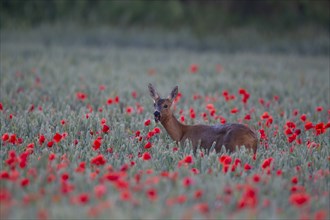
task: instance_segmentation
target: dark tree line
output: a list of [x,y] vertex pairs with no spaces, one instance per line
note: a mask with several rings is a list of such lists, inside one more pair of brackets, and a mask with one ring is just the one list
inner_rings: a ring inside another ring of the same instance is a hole
[[316,24],[322,27],[329,28],[330,22],[330,0],[240,0],[236,1],[230,0],[170,0],[166,1],[158,0],[53,0],[0,0],[0,23],[1,27],[12,26],[35,26],[44,23],[54,23],[69,22],[78,23],[84,25],[93,25],[98,24],[102,25],[139,26],[158,26],[168,28],[175,28],[183,26],[189,26],[200,31],[219,31],[227,27],[247,25],[256,25],[261,27],[282,28],[290,28],[294,26],[302,26],[308,24]]

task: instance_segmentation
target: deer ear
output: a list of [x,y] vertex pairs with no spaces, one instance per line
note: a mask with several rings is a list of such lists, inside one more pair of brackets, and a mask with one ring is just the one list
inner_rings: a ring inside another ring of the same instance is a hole
[[148,86],[149,92],[151,97],[155,100],[159,99],[160,97],[158,93],[157,93],[155,89],[151,83],[149,83]]
[[175,99],[178,94],[178,86],[175,86],[175,87],[171,92],[168,98],[172,101]]

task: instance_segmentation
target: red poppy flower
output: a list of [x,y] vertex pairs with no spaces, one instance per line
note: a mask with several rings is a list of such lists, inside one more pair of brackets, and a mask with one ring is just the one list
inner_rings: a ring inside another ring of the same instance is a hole
[[120,195],[120,199],[124,201],[128,201],[131,200],[132,196],[130,192],[126,190],[127,191],[122,191]]
[[34,147],[34,143],[30,143],[25,147],[28,149],[33,149]]
[[105,193],[106,195],[106,190],[107,190],[106,186],[103,184],[98,184],[100,185],[96,185],[94,188],[94,194],[96,198],[101,198]]
[[45,136],[44,135],[40,135],[39,138],[39,144],[42,145],[45,141]]
[[143,105],[142,107],[139,103],[136,104],[137,112],[139,114],[143,113],[144,109]]
[[100,91],[104,91],[106,89],[105,85],[100,85],[99,88]]
[[132,91],[132,93],[131,94],[134,99],[138,98],[137,97],[137,92],[136,91]]
[[235,107],[231,110],[232,115],[233,114],[235,114],[240,111]]
[[156,134],[152,131],[149,131],[146,138],[148,140],[154,136]]
[[83,193],[78,196],[78,200],[81,204],[85,204],[89,202],[89,195],[87,193]]
[[192,185],[193,181],[191,178],[192,177],[185,177],[184,179],[183,177],[182,183],[184,187],[188,187]]
[[8,141],[13,144],[16,144],[18,140],[17,139],[16,134],[11,134]]
[[316,111],[320,112],[323,111],[323,107],[322,106],[318,106],[317,108],[316,106]]
[[54,142],[59,143],[61,141],[62,137],[62,135],[58,133],[56,133],[53,138]]
[[23,178],[20,183],[22,187],[24,187],[28,186],[30,182],[28,178]]
[[77,92],[76,94],[76,98],[79,100],[84,101],[86,98],[87,100],[87,95],[86,94],[81,92]]
[[260,178],[261,179],[259,175],[258,174],[254,174],[253,177],[253,181],[257,183],[260,182]]
[[120,100],[119,96],[116,96],[114,100],[114,101],[117,105],[120,101]]
[[250,186],[246,186],[245,190],[244,191],[242,196],[237,205],[239,209],[240,209],[248,207],[254,208],[257,204],[257,190]]
[[229,164],[227,165],[231,164],[232,160],[230,156],[227,156],[224,161],[224,164]]
[[151,122],[151,121],[152,120],[148,119],[144,122],[144,126],[149,126]]
[[180,204],[181,204],[185,203],[187,199],[185,195],[180,195],[176,198],[176,202]]
[[288,136],[288,142],[291,143],[295,140],[296,140],[297,136],[295,133]]
[[293,193],[289,198],[289,202],[293,205],[297,207],[300,207],[304,205],[310,201],[310,196],[307,194],[303,192],[301,193]]
[[200,67],[196,64],[191,64],[190,67],[190,73],[197,73],[197,72],[199,68]]
[[47,147],[51,148],[53,146],[54,142],[53,141],[49,141],[47,144]]
[[250,114],[246,114],[248,115],[245,115],[244,120],[251,120],[251,118]]
[[157,200],[158,197],[156,189],[152,188],[150,189],[148,189],[146,193],[148,198],[148,199],[152,201]]
[[143,152],[142,159],[145,160],[146,160],[146,161],[151,159],[151,156],[149,152],[145,152],[144,154]]
[[291,121],[287,121],[286,124],[287,129],[288,128],[295,129],[296,128],[296,124],[295,123]]
[[34,105],[32,103],[29,109],[29,113],[30,112],[34,111]]
[[111,130],[110,129],[108,125],[104,124],[102,128],[102,132],[107,133]]
[[232,160],[230,156],[226,155],[223,155],[218,158],[218,159],[220,163],[229,165],[230,163],[231,165]]
[[53,160],[57,157],[56,156],[54,153],[50,153],[48,158],[50,162],[51,161]]
[[63,181],[67,181],[69,178],[69,174],[65,172],[65,174],[64,172],[61,176],[61,178]]
[[56,178],[54,174],[49,174],[49,176],[47,178],[47,182],[49,183],[53,182]]
[[107,119],[103,118],[101,120],[101,125],[102,125],[106,124],[106,120]]
[[9,134],[8,133],[4,133],[2,136],[2,141],[5,142],[8,140],[9,140]]
[[327,211],[325,210],[321,210],[317,211],[314,215],[314,219],[317,220],[324,220],[328,219],[327,216]]
[[185,118],[182,114],[180,117],[180,121],[183,122],[185,121]]
[[259,131],[260,135],[260,138],[263,140],[267,140],[267,136],[264,129],[260,129]]
[[253,168],[247,163],[244,165],[244,170],[247,171]]
[[100,138],[96,138],[98,139],[94,140],[93,145],[94,146],[92,146],[94,150],[98,150],[100,147],[102,143],[102,140]]
[[198,199],[202,197],[203,195],[203,190],[199,189],[195,191],[194,194],[194,198]]
[[195,209],[200,212],[200,213],[205,214],[209,212],[209,205],[206,203],[198,203],[200,204],[196,204],[194,207],[194,209]]
[[327,123],[326,125],[325,123],[325,129],[326,129],[330,128],[330,119]]
[[312,122],[308,121],[304,123],[306,124],[304,125],[305,129],[305,130],[309,130],[313,128],[314,126]]
[[152,147],[152,146],[151,142],[147,142],[144,147],[146,149],[148,149]]
[[101,154],[98,155],[91,159],[91,164],[93,164],[97,166],[103,165],[107,162],[106,161],[103,155]]
[[299,113],[300,112],[296,109],[294,109],[293,112],[293,116],[297,116]]
[[190,115],[191,118],[194,119],[196,118],[196,116],[195,112],[191,112]]
[[305,188],[302,186],[297,185],[293,185],[291,188],[291,192],[305,192]]
[[300,129],[296,129],[295,132],[296,135],[300,135],[301,134],[301,130]]
[[161,130],[159,129],[161,128],[156,127],[152,130],[157,134],[159,134]]
[[128,106],[126,108],[126,113],[129,114],[133,113],[134,109],[132,108],[134,107]]
[[248,99],[249,99],[250,95],[245,89],[240,88],[238,92],[241,96],[242,94],[242,101],[243,103],[247,103]]
[[116,172],[110,171],[110,172],[104,175],[105,179],[107,179],[109,181],[113,182],[117,181],[122,177],[123,173],[121,172]]
[[302,114],[300,117],[301,121],[305,122],[307,118],[306,114]]
[[183,160],[184,163],[191,164],[193,163],[193,157],[191,155],[187,155],[189,156],[186,156]]
[[234,163],[237,167],[239,164],[241,164],[241,160],[239,158],[235,158]]
[[223,171],[222,169],[223,173],[227,173],[229,169],[229,165],[228,164],[224,164],[223,167]]
[[268,112],[267,111],[263,113],[260,117],[263,121],[263,119],[268,119],[270,116]]
[[196,168],[192,168],[191,171],[193,174],[199,174],[199,170]]
[[[1,171],[0,174],[0,179],[9,179],[10,176],[8,172],[6,171]],[[0,195],[0,199],[1,201],[1,197]]]
[[222,124],[226,124],[226,119],[224,117],[220,117],[220,123]]
[[245,89],[241,88],[238,90],[238,91],[239,94],[243,95],[247,93]]
[[299,177],[296,176],[292,177],[291,181],[293,184],[297,184],[298,182],[298,178]]
[[314,128],[315,128],[316,134],[317,136],[326,132],[326,130],[325,126],[323,122],[316,124]]
[[277,170],[276,174],[277,176],[281,176],[282,174],[282,170]]
[[268,158],[264,160],[262,164],[262,168],[264,169],[270,166],[272,161],[273,161],[273,158]]

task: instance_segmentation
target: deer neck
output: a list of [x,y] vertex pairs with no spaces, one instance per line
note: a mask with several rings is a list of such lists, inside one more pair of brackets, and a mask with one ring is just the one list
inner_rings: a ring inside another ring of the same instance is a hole
[[176,118],[173,114],[171,116],[166,118],[165,120],[161,121],[161,123],[166,130],[170,137],[175,141],[181,141],[182,138],[184,133],[184,129],[185,125],[181,124]]

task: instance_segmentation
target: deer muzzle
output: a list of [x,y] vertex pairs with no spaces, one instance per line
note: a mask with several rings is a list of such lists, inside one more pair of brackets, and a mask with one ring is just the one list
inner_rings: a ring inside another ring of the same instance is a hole
[[159,111],[155,111],[154,114],[154,118],[156,123],[160,121],[161,116]]

